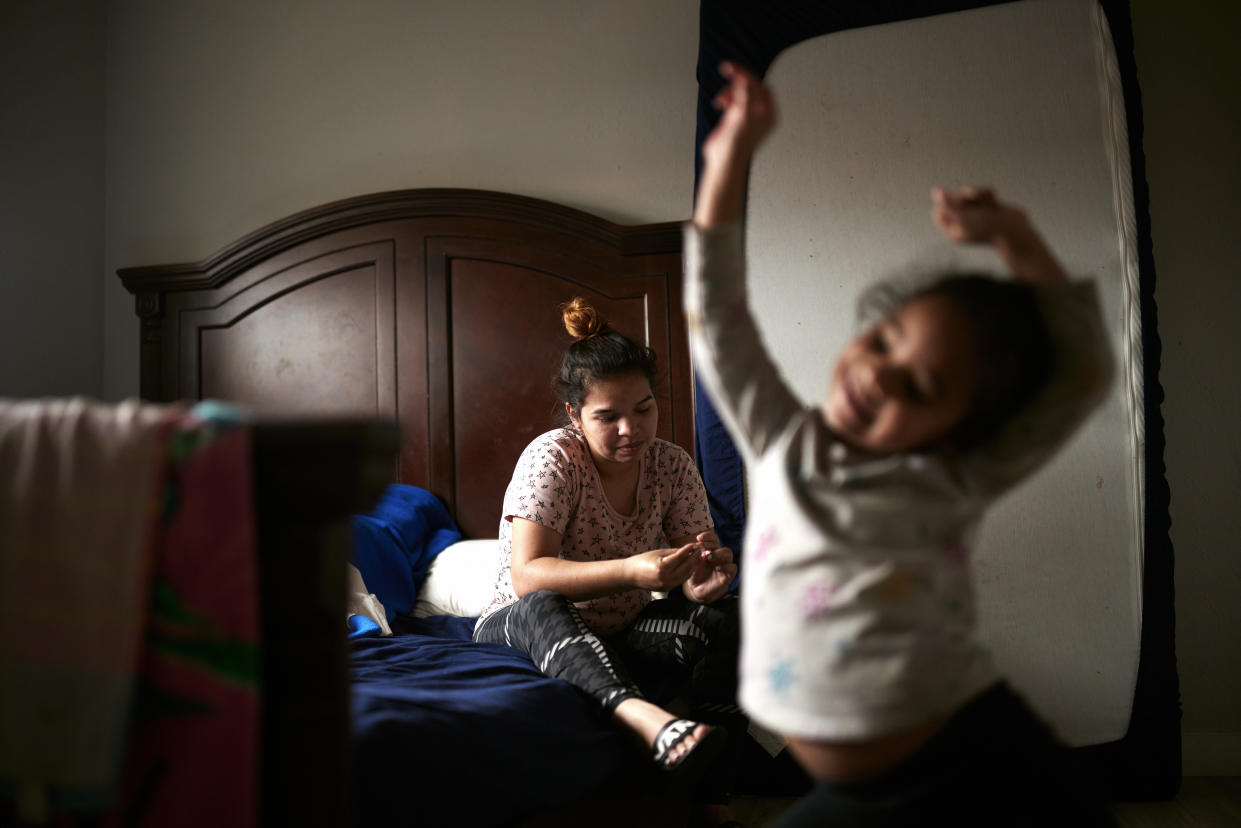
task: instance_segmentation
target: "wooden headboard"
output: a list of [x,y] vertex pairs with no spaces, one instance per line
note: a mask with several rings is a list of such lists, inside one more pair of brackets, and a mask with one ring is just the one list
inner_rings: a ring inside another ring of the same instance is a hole
[[467,537],[495,537],[504,491],[518,455],[531,438],[557,424],[551,379],[570,340],[560,323],[559,304],[579,294],[594,304],[618,329],[654,349],[662,362],[656,390],[660,406],[659,435],[692,451],[692,384],[680,302],[681,244],[679,224],[620,226],[574,209],[527,197],[477,190],[423,189],[380,193],[339,201],[293,215],[248,235],[202,263],[125,268],[118,272],[141,318],[141,396],[154,401],[214,398],[244,404],[260,415],[371,416],[396,421],[402,434],[392,479],[431,490],[444,501]]

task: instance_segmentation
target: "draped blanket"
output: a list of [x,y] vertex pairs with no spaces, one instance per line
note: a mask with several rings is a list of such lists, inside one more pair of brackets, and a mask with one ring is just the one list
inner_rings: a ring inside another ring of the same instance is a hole
[[257,822],[258,602],[248,429],[224,430],[196,410],[131,401],[112,406],[78,398],[29,401],[0,400],[0,732],[0,792],[14,799],[19,817],[35,821],[108,812],[106,822],[142,825],[251,825]]

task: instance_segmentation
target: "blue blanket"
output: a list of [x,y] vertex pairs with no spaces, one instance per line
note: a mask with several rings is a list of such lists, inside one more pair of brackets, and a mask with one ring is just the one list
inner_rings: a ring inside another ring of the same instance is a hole
[[[461,533],[441,502],[429,491],[409,485],[395,484],[389,486],[370,514],[354,516],[352,520],[352,561],[359,571],[367,588],[383,604],[389,623],[397,616],[411,613],[430,564],[443,549],[461,539]],[[378,628],[365,627],[353,630],[357,634],[377,634]]]
[[396,618],[392,638],[359,638],[351,642],[351,701],[354,738],[354,800],[359,824],[510,825],[542,809],[568,803],[595,790],[639,755],[632,744],[583,694],[563,680],[544,676],[523,652],[503,645],[472,642],[473,619],[438,616],[426,619]]
[[355,616],[351,625],[351,715],[354,738],[354,800],[359,824],[501,825],[588,794],[638,755],[628,740],[608,722],[595,703],[563,680],[546,677],[521,650],[472,641],[474,619],[440,616],[424,619],[408,617],[432,560],[462,536],[439,500],[428,491],[411,486],[392,485],[369,515],[353,517],[352,558],[369,590],[383,602],[394,637],[382,638],[375,623]]
[[[394,485],[371,515],[354,520],[354,559],[366,583],[388,607],[393,637],[379,637],[377,627],[351,635],[351,718],[354,737],[353,798],[357,824],[512,825],[537,812],[569,806],[612,784],[658,785],[657,773],[628,735],[609,721],[597,703],[562,679],[545,676],[524,652],[506,646],[472,641],[475,619],[438,616],[418,620],[407,615],[432,559],[461,536],[440,503],[428,491]],[[756,758],[742,773],[752,791],[802,792],[778,787],[790,779],[801,785],[805,776],[773,763],[752,740],[743,740]]]

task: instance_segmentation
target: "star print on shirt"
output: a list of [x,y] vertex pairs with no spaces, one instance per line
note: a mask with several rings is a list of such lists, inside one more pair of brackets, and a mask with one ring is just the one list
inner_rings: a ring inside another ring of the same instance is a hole
[[808,585],[799,600],[799,606],[804,617],[810,621],[823,615],[830,605],[832,596],[836,590],[825,581],[818,581]]
[[771,547],[779,541],[779,535],[774,527],[768,527],[760,536],[752,557],[756,562],[764,560]]
[[782,696],[796,680],[793,670],[793,663],[790,659],[784,658],[777,660],[773,666],[768,670],[768,677],[772,692]]
[[[536,438],[519,459],[505,498],[504,512],[551,526],[562,535],[561,557],[567,560],[598,560],[617,559],[668,546],[667,536],[711,527],[706,495],[689,454],[671,443],[654,442],[645,459],[638,491],[638,503],[631,517],[616,515],[603,496],[585,441],[579,436],[558,429]],[[608,595],[580,605],[587,625],[616,632],[632,621],[650,598],[644,593]],[[511,587],[511,572],[506,555],[500,585],[491,611],[517,599]],[[504,523],[501,530],[502,548],[511,543],[511,524]]]

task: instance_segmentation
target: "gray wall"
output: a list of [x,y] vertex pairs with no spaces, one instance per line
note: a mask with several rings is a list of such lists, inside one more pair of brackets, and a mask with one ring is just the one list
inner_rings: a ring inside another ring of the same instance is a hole
[[23,397],[102,394],[104,195],[104,4],[78,0],[52,0],[48,2],[8,2],[0,4],[0,262],[0,396]]
[[[108,48],[107,269],[204,258],[242,235],[293,212],[334,200],[380,190],[440,186],[485,188],[547,198],[625,223],[677,219],[689,211],[695,93],[696,3],[657,0],[587,3],[576,0],[369,0],[353,3],[300,0],[159,0],[117,0],[111,4]],[[138,354],[132,303],[115,278],[105,276],[107,354],[103,387],[110,398],[137,391]]]
[[[674,220],[689,213],[697,4],[651,0],[585,4],[558,0],[358,3],[281,2],[111,2],[105,36],[96,1],[75,3],[8,3],[0,14],[4,168],[0,238],[0,395],[91,393],[113,399],[137,393],[137,326],[130,299],[116,283],[116,267],[203,258],[243,234],[296,210],[373,190],[428,186],[487,187],[557,200],[625,222]],[[1174,544],[1177,552],[1178,626],[1187,772],[1241,774],[1241,558],[1237,553],[1241,524],[1237,321],[1241,316],[1241,255],[1233,238],[1237,226],[1239,62],[1230,39],[1240,20],[1233,4],[1133,0],[1158,282]],[[39,353],[44,331],[58,328],[64,350]],[[107,104],[107,139],[102,136],[101,97]],[[35,195],[54,186],[64,198]],[[99,80],[106,47],[106,86]]]
[[1133,0],[1135,52],[1143,98],[1147,162],[1162,356],[1167,474],[1171,489],[1172,537],[1176,552],[1177,642],[1184,710],[1183,729],[1187,773],[1241,773],[1241,638],[1241,406],[1241,251],[1237,239],[1241,216],[1238,188],[1241,183],[1241,119],[1236,101],[1241,100],[1241,66],[1235,36],[1241,24],[1241,10],[1236,4],[1199,0],[1175,4],[1154,0]]

